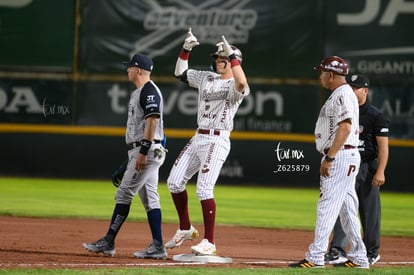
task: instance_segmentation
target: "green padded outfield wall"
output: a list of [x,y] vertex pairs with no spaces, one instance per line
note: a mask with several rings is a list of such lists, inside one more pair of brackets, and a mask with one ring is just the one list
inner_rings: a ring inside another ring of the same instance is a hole
[[[243,51],[244,59],[243,64],[253,93],[241,106],[235,121],[235,129],[249,138],[234,138],[231,153],[222,173],[221,182],[278,185],[311,185],[317,187],[319,156],[311,139],[314,126],[321,104],[329,94],[318,86],[318,74],[312,69],[324,56],[336,54],[345,58],[350,64],[351,72],[365,73],[371,80],[370,101],[384,111],[391,123],[391,155],[387,177],[390,184],[383,187],[398,190],[412,190],[413,186],[400,179],[408,178],[414,147],[414,40],[411,29],[414,24],[414,2],[406,0],[310,0],[178,1],[156,0],[151,1],[109,0],[16,0],[0,2],[0,130],[0,175],[6,174],[36,176],[105,178],[123,161],[126,153],[122,133],[115,135],[69,135],[35,131],[45,126],[125,127],[127,98],[133,87],[128,83],[125,68],[120,64],[137,51],[146,53],[153,57],[155,64],[153,77],[163,91],[165,100],[165,124],[168,130],[194,131],[196,118],[195,91],[178,82],[172,75],[177,56],[189,24],[202,43],[192,52],[190,62],[192,67],[209,70],[210,56],[222,33]],[[172,162],[188,138],[171,131],[168,143],[170,153],[161,172],[162,179],[167,176]],[[31,133],[22,131],[8,132],[6,128],[10,123],[36,129]],[[280,159],[277,153],[279,149],[296,153],[296,159]],[[273,169],[292,169],[293,164],[310,171],[282,171],[275,173]],[[276,135],[271,140],[261,137],[262,133]]]
[[23,71],[38,71],[61,72],[68,72],[72,70],[73,62],[75,19],[75,0],[14,0],[12,1],[0,1],[0,70]]

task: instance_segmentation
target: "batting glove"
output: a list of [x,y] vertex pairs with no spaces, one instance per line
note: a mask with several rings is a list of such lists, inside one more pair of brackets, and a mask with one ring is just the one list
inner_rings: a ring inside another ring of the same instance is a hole
[[194,47],[200,44],[198,42],[196,37],[192,34],[191,27],[190,27],[186,38],[184,42],[183,48],[188,51],[191,51],[193,47]]
[[223,51],[223,56],[227,56],[228,57],[234,54],[234,51],[224,36],[223,34],[222,38],[222,42],[220,42],[216,45],[219,47],[219,52]]

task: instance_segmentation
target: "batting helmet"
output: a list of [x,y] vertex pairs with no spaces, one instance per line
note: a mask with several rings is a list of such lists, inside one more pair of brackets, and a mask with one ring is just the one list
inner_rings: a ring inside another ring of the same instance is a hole
[[342,75],[347,75],[349,71],[348,64],[341,58],[337,56],[331,56],[322,60],[320,64],[317,66],[313,68],[316,70],[333,72]]
[[[209,55],[215,59],[219,56],[227,58],[229,56],[224,55],[224,50],[223,52],[222,47],[218,47],[217,51],[214,53],[213,53]],[[241,51],[236,47],[232,45],[230,45],[233,50],[237,60],[241,63],[242,63],[242,59],[243,59]]]

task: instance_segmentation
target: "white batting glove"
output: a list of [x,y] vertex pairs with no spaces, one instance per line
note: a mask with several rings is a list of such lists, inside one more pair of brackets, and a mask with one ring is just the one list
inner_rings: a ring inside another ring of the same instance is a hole
[[184,42],[183,48],[188,51],[191,51],[193,47],[194,47],[200,44],[198,42],[196,37],[192,34],[191,29],[191,27],[190,27],[186,38]]
[[233,50],[228,42],[224,36],[223,34],[222,38],[222,42],[220,42],[216,45],[220,48],[221,47],[223,51],[223,55],[228,57],[229,56],[233,54],[234,54],[234,50]]

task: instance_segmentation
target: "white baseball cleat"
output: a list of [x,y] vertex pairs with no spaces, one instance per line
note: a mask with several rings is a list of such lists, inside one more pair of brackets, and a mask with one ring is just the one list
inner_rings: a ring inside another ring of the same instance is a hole
[[181,246],[184,241],[188,240],[192,240],[198,237],[199,235],[198,231],[191,225],[190,229],[186,230],[184,230],[178,229],[175,234],[173,238],[166,243],[165,242],[165,247],[168,248],[172,249],[172,248]]
[[191,250],[193,254],[203,256],[216,255],[216,246],[208,241],[207,239],[203,239],[199,244],[191,247]]

